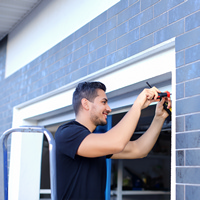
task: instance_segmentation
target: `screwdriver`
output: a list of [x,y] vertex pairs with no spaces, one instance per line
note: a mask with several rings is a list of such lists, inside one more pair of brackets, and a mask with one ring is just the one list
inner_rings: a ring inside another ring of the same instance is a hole
[[[170,97],[171,93],[167,91],[168,92],[162,93],[163,92],[159,93],[158,92],[158,96],[157,99],[161,99],[163,97]],[[150,84],[147,82],[145,83],[151,88],[152,88]]]
[[159,99],[163,97],[170,97],[171,93],[167,91],[168,92],[162,93],[163,92],[159,93],[158,94],[157,100],[158,99]]
[[[162,93],[158,93],[158,95],[157,99],[160,99],[160,101],[162,97],[170,97],[171,93],[169,93],[168,91],[164,93],[160,92]],[[167,103],[166,101],[163,105],[164,109],[166,110],[170,117],[171,119],[171,107],[169,110],[167,107]],[[151,88],[152,88],[150,84],[147,82],[145,83]]]

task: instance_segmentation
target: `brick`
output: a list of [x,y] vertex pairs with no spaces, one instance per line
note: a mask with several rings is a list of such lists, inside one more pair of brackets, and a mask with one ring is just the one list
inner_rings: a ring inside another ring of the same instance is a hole
[[90,24],[90,30],[94,29],[95,28],[106,21],[107,19],[107,11],[104,12],[91,21],[90,20],[89,26]]
[[106,50],[107,54],[109,54],[116,50],[116,41],[115,40],[109,43],[107,43],[107,45],[105,46],[107,46]]
[[194,184],[200,184],[200,178],[199,180],[200,172],[200,168],[183,168],[181,167],[176,169],[176,182],[179,183]]
[[134,43],[128,46],[128,57],[129,57],[145,50],[153,46],[153,35],[153,34],[146,37],[141,39],[142,40],[137,41]]
[[118,39],[117,40],[117,49],[123,48],[123,47],[128,45],[139,39],[139,29],[140,28],[136,29],[124,35]]
[[85,76],[87,76],[88,72],[87,74],[87,67],[84,67],[71,73],[66,77],[69,79],[69,82],[72,82],[81,78]]
[[120,1],[109,9],[108,9],[107,13],[108,11],[108,19],[118,14],[128,7],[128,0],[122,0]]
[[37,97],[37,93],[34,91],[32,92],[27,95],[27,101]]
[[67,76],[64,76],[59,80],[61,85],[63,86],[69,84],[69,80],[65,77]]
[[69,54],[81,47],[84,46],[90,42],[97,38],[98,34],[97,29],[95,29],[93,30],[82,37],[73,42],[72,44],[67,47],[67,54]]
[[127,33],[129,29],[128,28],[128,22],[126,22],[113,29],[107,33],[107,42],[109,42]]
[[199,38],[200,32],[200,28],[198,28],[193,30],[189,32],[188,32],[183,35],[180,36],[176,38],[176,50],[177,52],[181,50],[185,49],[196,44],[200,42],[200,36]]
[[97,39],[98,33],[98,29],[95,29],[91,31],[85,35],[81,38],[83,41],[83,45],[86,44],[91,41],[95,39],[96,37]]
[[[29,81],[30,85],[32,82],[32,84],[41,79],[42,77],[41,73],[37,73],[32,76],[28,78],[31,80]],[[48,71],[50,69],[45,70],[46,75],[48,75]]]
[[185,83],[185,96],[187,97],[200,94],[200,78],[194,80],[192,80],[188,82]]
[[47,92],[53,91],[55,88],[56,90],[55,83],[49,83],[46,89]]
[[129,5],[133,5],[132,4],[137,2],[139,0],[129,0]]
[[72,62],[73,58],[73,54],[70,54],[61,59],[59,63],[59,67],[63,67],[68,65],[68,64]]
[[1,70],[0,71],[0,82],[4,80],[5,74],[5,69]]
[[185,50],[185,62],[186,64],[197,61],[198,60],[200,60],[200,45],[195,45],[197,46],[194,46],[190,48]]
[[90,24],[88,22],[87,24],[78,29],[77,31],[73,33],[74,37],[73,35],[74,40],[75,40],[81,37],[87,33],[88,33],[90,29],[88,28],[90,28]]
[[97,52],[95,51],[93,52],[92,52],[80,58],[74,62],[73,62],[69,65],[74,69],[78,69],[83,67],[90,63],[95,61],[97,58]]
[[11,128],[12,128],[12,123],[11,122],[7,124],[3,124],[0,128],[0,132],[2,133]]
[[63,49],[59,51],[55,54],[55,61],[57,61],[61,59],[66,56],[66,51],[67,50]]
[[62,68],[58,70],[51,74],[50,76],[52,76],[52,82],[54,82],[55,84],[55,81],[58,86],[59,80],[64,74],[65,74],[66,70],[65,68]]
[[182,117],[176,117],[176,132],[183,132],[184,130],[185,124],[184,123],[184,119],[186,118]]
[[[199,122],[200,116],[199,112],[198,114],[188,115],[185,117],[186,131],[196,130],[200,129],[200,124]],[[197,109],[194,111],[197,112],[199,110],[197,106]]]
[[141,0],[141,10],[144,10],[158,2],[160,1],[158,0],[151,0],[145,1],[147,0]]
[[107,61],[106,66],[109,66],[113,64],[118,62],[119,61],[123,60],[123,59],[127,58],[127,49],[126,47],[124,48],[119,50],[107,56]]
[[200,77],[200,72],[199,68],[200,66],[200,62],[195,62],[197,63],[190,64],[183,67],[179,68],[176,69],[176,81],[177,83],[181,83],[181,82],[190,80],[196,78]]
[[[74,35],[72,34],[70,35],[60,42],[60,48],[63,48],[67,46],[71,43],[72,43],[74,39]],[[47,52],[48,52],[48,51],[47,50]]]
[[176,67],[179,67],[185,64],[185,51],[184,50],[177,53],[176,54]]
[[151,20],[152,18],[153,20],[153,7],[150,7],[150,8],[146,10],[134,17],[129,20],[129,30],[130,30],[134,29],[143,24]]
[[[43,71],[42,69],[40,73],[42,74],[42,77],[44,77],[48,75],[48,68],[44,68]],[[29,85],[30,84],[33,82],[29,81]],[[28,78],[28,80],[29,80],[29,79]]]
[[[11,95],[2,97],[1,102],[2,105],[6,105],[9,101],[10,103],[11,96],[13,95],[9,94]],[[15,94],[16,96],[16,93]],[[1,109],[1,111],[2,111],[2,110]]]
[[176,185],[176,200],[185,200],[184,197],[184,185]]
[[167,11],[181,3],[185,1],[183,0],[162,0],[160,1],[154,5],[154,15],[155,17],[162,14],[163,13]]
[[55,62],[55,56],[52,56],[50,57],[46,60],[45,61],[44,65],[45,67],[49,67],[51,65]]
[[186,150],[186,161],[185,165],[188,166],[200,166],[200,150]]
[[120,24],[128,20],[132,17],[139,13],[140,11],[140,2],[138,2],[134,4],[129,7],[125,10],[123,12],[119,13],[118,18],[118,24]]
[[200,19],[200,11],[198,11],[198,12],[191,15],[187,17],[186,16],[185,23],[185,31],[187,31],[191,30],[200,26],[200,20],[197,19]]
[[105,34],[101,36],[95,40],[89,43],[89,52],[93,51],[102,46],[106,44],[106,34]]
[[200,132],[196,131],[198,132],[191,132],[176,134],[176,149],[180,149],[195,148],[199,148],[200,146]]
[[177,116],[180,115],[187,114],[195,112],[199,112],[200,110],[200,106],[198,106],[200,101],[200,96],[193,96],[195,97],[191,97],[186,99],[178,100],[176,104],[176,112]]
[[77,62],[73,62],[73,63],[68,65],[64,68],[65,70],[63,74],[64,75],[65,74],[66,75],[80,68],[80,67],[82,67],[77,64],[79,60],[75,61]]
[[154,44],[156,45],[167,40],[168,40],[181,34],[184,32],[184,20],[180,20],[182,21],[179,21],[162,29],[158,31],[154,34],[155,41]]
[[117,21],[116,23],[117,18],[115,17],[114,17],[110,19],[98,27],[98,36],[102,35],[103,34],[116,27],[116,25]]
[[167,13],[164,14],[156,18],[141,26],[140,31],[140,37],[144,37],[164,27],[167,25]]
[[189,186],[191,185],[186,185],[185,188],[185,200],[199,200],[200,192],[200,187],[198,186],[193,186],[195,185]]
[[177,84],[176,87],[176,98],[177,100],[183,98],[185,95],[185,88],[184,83],[180,83],[182,84]]
[[[60,43],[57,44],[50,49],[48,55],[49,53],[49,56],[53,55],[58,52],[61,48],[60,47]],[[41,61],[40,60],[38,61],[37,59],[40,59],[40,56],[38,57],[33,61],[35,66],[37,64]]]
[[86,45],[84,46],[73,53],[73,61],[77,60],[78,59],[88,53],[88,45]]
[[[37,63],[35,59],[29,63],[29,68],[30,68],[34,67]],[[50,58],[50,56],[54,57],[54,55],[49,55]]]
[[176,151],[176,166],[184,166],[184,151]]
[[185,1],[185,3],[181,4],[173,9],[169,11],[169,23],[172,23],[180,19],[185,17],[190,14],[200,9],[200,1],[198,0],[187,0],[189,1]]
[[116,52],[116,40],[114,40],[112,41],[106,45],[105,45],[97,50],[97,59],[98,59],[114,52],[115,50]]
[[93,63],[88,66],[88,74],[90,74],[102,69],[105,68],[105,58],[101,58],[103,59],[97,60],[97,61]]
[[81,46],[80,43],[77,45],[77,40],[74,44],[74,42],[66,47],[65,50],[66,51],[66,55],[73,53],[75,50],[76,49],[80,47]]
[[84,59],[85,63],[88,64],[95,61],[97,58],[97,51],[92,51],[94,52],[90,52]]
[[[49,56],[48,51],[44,52],[41,56],[41,60],[43,61],[46,60]],[[23,66],[23,68],[24,68],[24,67]]]
[[52,74],[50,73],[57,71],[59,68],[59,62],[57,62],[53,64],[48,68],[48,74]]

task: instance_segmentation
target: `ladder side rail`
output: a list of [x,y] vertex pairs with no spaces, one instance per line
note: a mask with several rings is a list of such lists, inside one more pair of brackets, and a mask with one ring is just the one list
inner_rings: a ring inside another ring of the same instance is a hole
[[2,156],[3,169],[1,175],[3,179],[3,186],[0,192],[1,192],[4,200],[8,200],[8,177],[7,160],[7,141],[8,137],[13,131],[14,130],[10,129],[6,131],[1,135],[0,140],[0,144],[2,149],[1,158]]
[[43,133],[44,133],[49,143],[49,156],[50,160],[49,158],[50,172],[50,177],[51,193],[51,199],[53,200],[57,200],[57,194],[56,196],[57,192],[56,177],[56,146],[55,141],[52,135],[47,129],[43,129]]
[[[5,144],[9,135],[12,133],[17,132],[34,132],[43,133],[46,137],[48,141],[49,145],[49,154],[50,160],[49,158],[50,172],[50,176],[51,194],[51,199],[53,200],[57,200],[56,189],[56,146],[55,141],[52,135],[48,130],[43,127],[33,126],[35,127],[23,126],[22,127],[16,128],[12,128],[4,132],[0,138],[0,144],[1,146],[5,146],[6,148],[3,147],[3,154],[2,156],[4,161],[4,165],[3,169],[2,176],[4,180],[4,183],[2,191],[4,195],[3,195],[5,200],[8,200],[8,180],[7,176],[5,179],[5,174],[7,171],[7,148]],[[6,171],[5,169],[6,166]],[[5,157],[4,155],[5,153]]]

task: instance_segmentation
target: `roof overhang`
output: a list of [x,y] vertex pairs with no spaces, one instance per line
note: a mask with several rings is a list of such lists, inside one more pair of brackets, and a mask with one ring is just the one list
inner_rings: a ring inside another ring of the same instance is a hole
[[8,34],[32,11],[42,0],[22,0],[18,1],[14,0],[1,0],[0,3],[0,40],[1,40]]

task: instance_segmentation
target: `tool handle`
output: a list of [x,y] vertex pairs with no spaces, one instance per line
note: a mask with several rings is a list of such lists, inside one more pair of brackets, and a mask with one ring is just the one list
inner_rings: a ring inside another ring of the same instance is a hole
[[164,97],[170,97],[170,92],[166,91],[168,92],[162,93],[163,92],[159,93],[158,94],[158,98],[157,96],[158,99]]
[[169,115],[171,115],[171,113],[170,109],[167,108],[167,104],[166,101],[163,105],[164,109],[166,110]]

